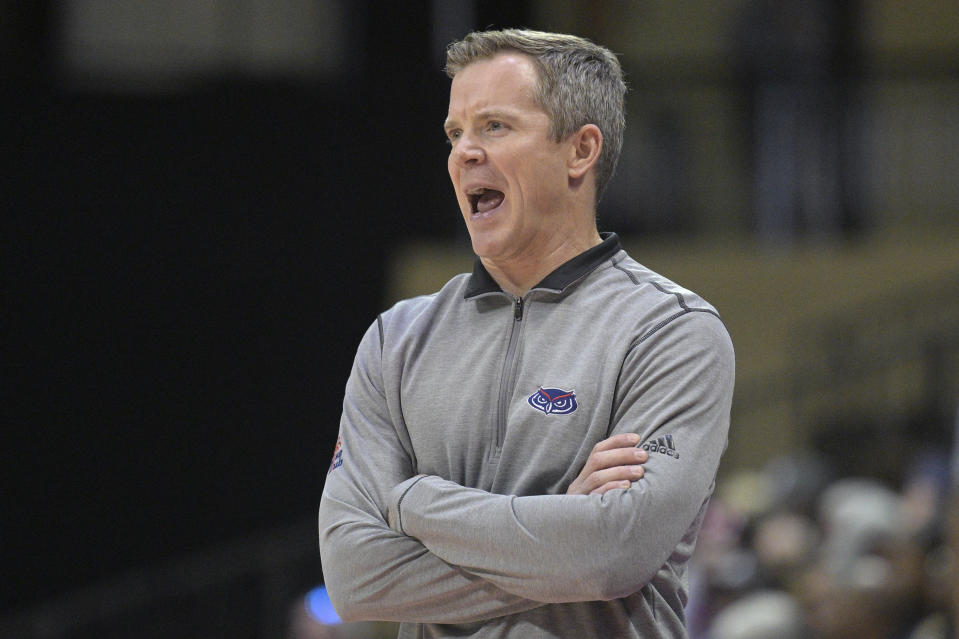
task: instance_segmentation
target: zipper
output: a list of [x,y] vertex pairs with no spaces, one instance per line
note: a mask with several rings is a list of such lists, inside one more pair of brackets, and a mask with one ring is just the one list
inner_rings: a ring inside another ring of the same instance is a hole
[[524,302],[523,298],[516,297],[514,300],[514,320],[517,322],[522,321],[524,308]]
[[513,297],[513,319],[510,323],[508,345],[501,376],[496,415],[496,421],[493,445],[491,449],[491,460],[498,458],[501,447],[505,437],[508,404],[513,384],[513,375],[515,367],[515,358],[517,346],[520,338],[521,324],[524,314],[525,306],[524,299],[520,297]]

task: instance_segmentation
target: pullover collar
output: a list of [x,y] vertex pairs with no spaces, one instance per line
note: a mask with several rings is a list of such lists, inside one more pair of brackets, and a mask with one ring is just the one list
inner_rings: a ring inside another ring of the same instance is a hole
[[[560,293],[573,283],[586,275],[621,250],[621,245],[618,237],[614,232],[600,233],[603,242],[572,258],[558,267],[530,290],[545,290],[556,293]],[[503,293],[502,289],[491,276],[477,256],[474,262],[474,267],[464,297],[468,299],[491,293]]]

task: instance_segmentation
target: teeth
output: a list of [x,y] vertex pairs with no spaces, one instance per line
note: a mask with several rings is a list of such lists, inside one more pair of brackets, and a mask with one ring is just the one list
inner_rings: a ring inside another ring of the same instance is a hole
[[488,190],[484,187],[476,187],[478,188],[474,188],[467,191],[467,195],[482,195]]

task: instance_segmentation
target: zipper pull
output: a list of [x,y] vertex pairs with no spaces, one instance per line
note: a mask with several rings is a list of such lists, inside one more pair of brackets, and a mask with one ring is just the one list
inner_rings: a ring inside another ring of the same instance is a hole
[[516,297],[518,298],[514,298],[514,321],[522,321],[523,315],[524,302],[522,298]]

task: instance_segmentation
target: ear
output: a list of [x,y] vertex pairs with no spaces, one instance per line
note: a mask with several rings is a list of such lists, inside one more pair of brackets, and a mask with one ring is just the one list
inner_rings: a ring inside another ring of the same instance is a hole
[[578,180],[584,177],[597,162],[602,148],[603,136],[599,128],[594,124],[585,124],[570,137],[571,149],[568,165],[570,179]]

